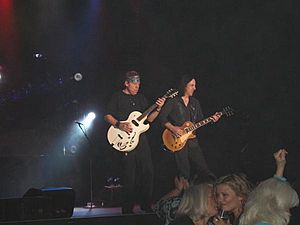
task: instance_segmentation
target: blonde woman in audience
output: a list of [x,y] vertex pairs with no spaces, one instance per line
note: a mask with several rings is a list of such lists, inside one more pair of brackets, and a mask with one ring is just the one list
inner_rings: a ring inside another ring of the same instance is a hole
[[177,212],[175,220],[170,224],[175,225],[204,225],[209,223],[209,218],[214,217],[214,221],[219,221],[221,225],[229,225],[229,221],[221,220],[217,215],[215,218],[214,216],[218,213],[213,191],[213,185],[206,183],[202,183],[202,184],[191,186],[187,189],[186,189],[184,193]]
[[[244,174],[231,174],[218,178],[214,186],[216,198],[217,203],[219,208],[225,211],[229,215],[231,224],[235,225],[239,225],[239,218],[243,211],[245,203],[247,200],[248,196],[252,190],[253,185],[251,183]],[[218,221],[213,223],[218,224]]]
[[215,182],[209,177],[204,177],[196,175],[195,175],[191,181],[189,181],[183,177],[180,177],[176,176],[174,180],[175,188],[165,195],[160,199],[158,201],[154,206],[153,210],[160,219],[164,221],[164,225],[169,225],[175,219],[177,211],[185,190],[189,187],[193,185],[197,185],[203,183],[208,183],[212,184]]
[[290,185],[283,176],[286,163],[286,158],[287,152],[285,149],[281,149],[275,153],[274,156],[277,166],[276,172],[274,176],[260,183],[254,190],[250,195],[248,200],[245,206],[244,212],[240,220],[240,225],[288,225],[290,218],[290,209],[299,205],[299,198],[297,193]]

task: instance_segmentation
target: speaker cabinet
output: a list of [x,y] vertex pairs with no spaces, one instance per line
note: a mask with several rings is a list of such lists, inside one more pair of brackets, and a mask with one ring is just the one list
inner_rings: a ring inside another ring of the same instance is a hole
[[75,197],[75,193],[72,188],[62,187],[55,187],[53,188],[48,188],[40,189],[32,188],[27,191],[22,198],[18,198],[0,199],[0,221],[13,221],[30,220],[39,219],[60,218],[64,218],[71,217],[73,213],[74,207]]
[[72,188],[62,187],[55,187],[51,188],[47,188],[39,189],[31,188],[25,193],[23,197],[24,209],[24,213],[25,219],[46,218],[62,218],[71,217],[73,213],[74,207],[75,197],[75,193]]

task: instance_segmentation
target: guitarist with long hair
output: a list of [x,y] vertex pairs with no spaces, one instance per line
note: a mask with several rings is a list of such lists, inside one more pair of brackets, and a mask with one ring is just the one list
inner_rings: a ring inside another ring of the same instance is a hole
[[[138,146],[132,151],[119,154],[121,155],[123,177],[122,181],[124,190],[124,197],[122,207],[123,213],[132,213],[133,207],[134,206],[136,193],[140,193],[140,201],[141,209],[145,211],[151,211],[151,200],[153,189],[153,167],[150,147],[145,132],[140,135]],[[148,106],[148,101],[142,93],[139,93],[140,83],[140,75],[135,71],[128,71],[125,77],[123,90],[113,94],[107,108],[106,114],[104,117],[105,121],[116,128],[127,133],[131,133],[133,130],[133,125],[129,122],[124,122],[130,113],[134,111],[143,112]],[[165,102],[165,98],[158,98],[156,102],[156,107],[147,117],[147,122],[152,122],[158,115]],[[139,184],[139,189],[137,189],[137,184]]]
[[[201,107],[199,102],[193,95],[196,88],[196,79],[192,76],[188,75],[184,75],[181,79],[179,83],[179,95],[166,103],[159,116],[163,126],[171,132],[174,137],[178,138],[184,135],[184,131],[182,127],[181,127],[185,122],[189,121],[193,123],[203,119],[203,115]],[[178,176],[183,177],[187,179],[193,179],[194,175],[201,176],[205,179],[210,178],[215,179],[215,175],[210,171],[208,167],[201,148],[196,137],[191,139],[188,139],[184,147],[179,151],[174,151],[174,156],[177,167],[178,172]],[[216,122],[219,120],[220,116],[217,112],[211,118],[211,122]],[[195,174],[191,174],[193,170]]]

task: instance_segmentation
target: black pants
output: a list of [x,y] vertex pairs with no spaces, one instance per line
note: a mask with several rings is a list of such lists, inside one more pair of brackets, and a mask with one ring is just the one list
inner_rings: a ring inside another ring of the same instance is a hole
[[191,179],[195,175],[196,175],[203,178],[203,180],[216,178],[215,177],[215,175],[209,170],[202,150],[199,145],[197,139],[192,139],[194,140],[188,140],[185,147],[181,150],[177,152],[175,152],[175,159],[179,176],[183,176],[187,179]]
[[150,206],[152,198],[153,188],[153,181],[154,177],[153,166],[151,155],[151,150],[148,143],[146,136],[142,135],[140,138],[137,148],[130,152],[126,154],[122,153],[122,157],[123,177],[122,176],[123,184],[124,196],[123,209],[130,211],[134,205],[135,201],[139,202],[142,208],[146,208]]

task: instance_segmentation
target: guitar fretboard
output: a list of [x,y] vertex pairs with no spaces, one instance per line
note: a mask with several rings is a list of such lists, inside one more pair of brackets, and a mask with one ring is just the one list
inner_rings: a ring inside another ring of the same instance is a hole
[[[187,127],[184,129],[186,133],[191,132],[209,123],[213,121],[211,117],[209,117],[205,119],[192,125],[192,126]],[[221,115],[223,114],[222,112]]]
[[144,118],[148,116],[157,106],[158,105],[154,104],[150,107],[137,118],[138,121],[140,121]]
[[[158,107],[156,106],[158,105],[154,104],[151,106],[136,119],[139,121],[140,121],[146,117],[156,108]],[[166,98],[171,98],[175,97],[178,93],[179,92],[172,89],[170,89],[165,95],[160,98],[163,98],[168,99]]]

